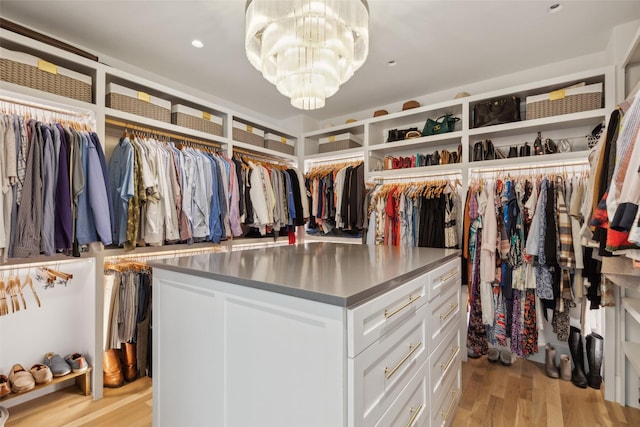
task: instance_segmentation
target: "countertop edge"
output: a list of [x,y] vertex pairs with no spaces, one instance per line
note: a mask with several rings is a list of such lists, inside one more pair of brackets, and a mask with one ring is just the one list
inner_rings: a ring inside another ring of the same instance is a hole
[[151,262],[149,264],[155,269],[165,270],[174,272],[238,285],[267,291],[347,308],[354,307],[396,288],[404,283],[456,258],[460,257],[462,251],[458,250],[456,252],[446,255],[433,262],[384,282],[375,285],[355,294],[344,297],[331,295],[325,293],[293,288],[281,285],[226,275],[210,271],[196,270],[187,270],[183,267]]

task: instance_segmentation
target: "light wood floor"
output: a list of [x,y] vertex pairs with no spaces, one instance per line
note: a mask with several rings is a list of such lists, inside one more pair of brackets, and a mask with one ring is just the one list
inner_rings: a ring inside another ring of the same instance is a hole
[[[463,392],[453,426],[493,426],[516,427],[542,426],[557,427],[640,426],[640,410],[604,401],[602,392],[589,388],[580,390],[570,382],[547,378],[541,364],[518,360],[510,367],[488,363],[485,357],[463,363],[462,374]],[[141,378],[118,389],[105,389],[104,398],[97,401],[81,395],[74,386],[11,408],[9,420],[5,427],[62,427],[78,427],[82,426],[101,427],[124,427],[151,426],[151,410],[152,398],[150,378]]]
[[510,367],[487,362],[486,356],[478,359],[470,359],[462,365],[462,387],[463,393],[453,423],[453,427],[472,426],[500,426],[509,427],[540,426],[557,427],[640,426],[640,410],[604,401],[603,396],[604,389],[596,390],[591,388],[581,389],[575,386],[571,382],[547,377],[544,371],[544,365],[519,359]]

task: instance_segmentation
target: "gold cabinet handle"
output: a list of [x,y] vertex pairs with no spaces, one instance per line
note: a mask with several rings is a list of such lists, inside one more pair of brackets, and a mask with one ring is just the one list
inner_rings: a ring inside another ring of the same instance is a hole
[[447,370],[457,355],[459,351],[459,346],[455,347],[451,347],[451,354],[447,362],[445,363],[441,363],[440,365],[442,369],[443,372]]
[[416,408],[410,408],[410,412],[412,415],[406,427],[411,427],[420,413],[423,408],[423,404],[421,404]]
[[390,369],[386,367],[385,368],[384,373],[385,371],[385,378],[386,380],[390,379],[393,375],[421,345],[421,342],[418,343],[414,345],[410,344],[409,347],[409,351],[407,354],[394,368]]
[[458,273],[458,269],[456,268],[452,270],[448,273],[448,274],[440,276],[439,280],[441,281],[439,282],[444,282],[457,275]]
[[441,414],[443,418],[444,421],[446,421],[450,413],[457,398],[459,391],[460,390],[452,390],[454,389],[450,390],[450,394],[452,395],[452,398],[450,403],[446,411],[442,411]]
[[413,297],[409,294],[409,299],[405,304],[389,313],[387,309],[385,309],[384,314],[385,318],[389,319],[390,318],[398,313],[410,305],[421,297],[421,295],[416,295],[418,296]]
[[442,314],[440,314],[440,318],[441,320],[445,320],[458,308],[459,304],[457,303],[453,304],[451,304],[450,308],[446,313]]

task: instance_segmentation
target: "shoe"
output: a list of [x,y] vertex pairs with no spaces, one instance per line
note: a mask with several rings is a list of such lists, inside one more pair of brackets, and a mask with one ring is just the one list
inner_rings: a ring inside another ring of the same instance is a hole
[[53,378],[53,375],[49,367],[43,364],[36,364],[31,367],[30,372],[35,380],[36,384],[45,384],[51,382]]
[[0,375],[0,398],[4,397],[10,394],[11,392],[11,388],[9,380],[7,376],[5,375]]
[[600,374],[603,356],[603,338],[598,334],[592,333],[586,337],[586,344],[587,358],[589,366],[589,373],[587,376],[588,385],[592,388],[596,389],[600,389],[602,378]]
[[136,343],[123,343],[121,351],[122,361],[122,368],[124,375],[125,381],[134,381],[137,377],[137,366]]
[[77,373],[86,372],[88,368],[88,365],[85,358],[79,353],[73,353],[65,357],[65,362],[71,367],[72,371]]
[[547,375],[551,378],[559,378],[558,369],[555,364],[556,351],[552,344],[547,343],[545,346],[545,371]]
[[0,427],[4,427],[7,420],[8,420],[9,416],[9,412],[7,408],[0,406]]
[[491,349],[488,349],[487,357],[488,361],[492,363],[496,363],[499,359],[500,358],[500,354],[499,350],[494,348],[489,348]]
[[19,364],[15,364],[12,368],[9,375],[9,380],[12,385],[12,391],[15,393],[19,393],[31,390],[35,387],[35,381],[32,375],[27,371]]
[[45,353],[43,364],[49,367],[54,377],[60,377],[69,374],[72,370],[70,365],[59,355],[53,352]]
[[103,386],[113,388],[121,387],[124,383],[124,378],[121,367],[120,358],[116,349],[110,349],[105,351],[103,357]]
[[570,381],[572,376],[571,369],[571,360],[568,355],[564,354],[560,354],[560,378],[565,381]]
[[574,367],[571,378],[572,383],[578,387],[582,388],[586,388],[588,383],[584,370],[584,354],[581,331],[577,327],[570,326],[570,333],[568,341],[572,360],[573,360]]
[[511,366],[513,362],[513,355],[510,351],[504,350],[500,352],[500,362],[505,366]]

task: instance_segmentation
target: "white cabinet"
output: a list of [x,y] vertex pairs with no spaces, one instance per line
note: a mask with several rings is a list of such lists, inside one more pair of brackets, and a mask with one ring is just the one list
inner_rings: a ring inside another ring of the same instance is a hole
[[[447,420],[451,420],[458,400],[448,390],[459,390],[460,370],[459,310],[450,312],[441,335],[433,336],[429,313],[441,313],[442,305],[459,296],[460,274],[448,277],[443,300],[427,301],[428,289],[433,285],[431,273],[427,272],[353,308],[339,306],[180,272],[166,270],[157,265],[154,269],[153,386],[153,423],[155,427],[176,425],[261,426],[393,426],[397,425],[428,426],[432,421],[430,408],[437,404],[450,411]],[[433,399],[434,378],[447,399]],[[457,272],[458,258],[445,263],[444,270]],[[437,274],[434,281],[439,284],[442,274]]]

